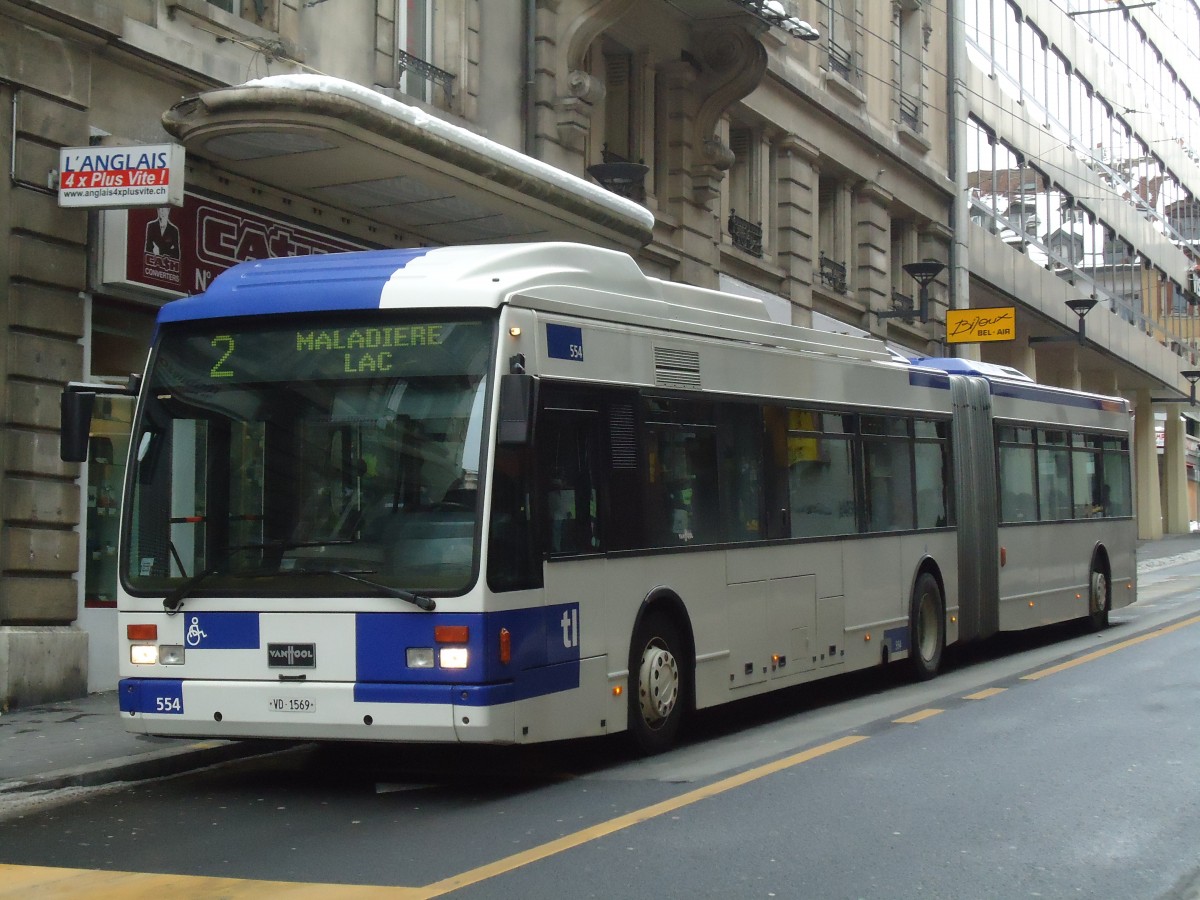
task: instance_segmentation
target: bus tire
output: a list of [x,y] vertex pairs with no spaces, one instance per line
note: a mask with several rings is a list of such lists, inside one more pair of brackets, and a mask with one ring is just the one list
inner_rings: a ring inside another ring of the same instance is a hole
[[674,621],[662,612],[653,611],[642,617],[635,631],[630,652],[628,686],[628,734],[636,752],[647,755],[661,753],[672,746],[680,728],[686,707],[688,668],[683,640]]
[[1104,570],[1097,562],[1093,562],[1089,577],[1089,610],[1087,618],[1087,624],[1090,631],[1097,632],[1107,628],[1109,624],[1109,614],[1111,606],[1109,591],[1109,580]]
[[911,601],[909,630],[910,646],[907,669],[914,680],[923,681],[931,679],[938,673],[945,644],[945,614],[944,601],[936,578],[928,572],[923,572],[916,580]]

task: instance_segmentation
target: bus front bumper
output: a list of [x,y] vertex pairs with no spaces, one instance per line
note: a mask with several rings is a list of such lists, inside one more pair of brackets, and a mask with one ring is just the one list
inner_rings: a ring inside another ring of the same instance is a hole
[[297,740],[345,740],[431,742],[515,743],[516,704],[509,685],[468,685],[361,684],[326,682],[281,682],[128,678],[119,682],[120,711],[128,731],[156,735],[219,738],[273,738]]

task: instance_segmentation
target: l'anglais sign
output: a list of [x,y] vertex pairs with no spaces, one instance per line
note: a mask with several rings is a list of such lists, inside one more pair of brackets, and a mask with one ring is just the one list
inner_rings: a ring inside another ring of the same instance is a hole
[[119,147],[103,147],[61,148],[58,178],[59,205],[63,207],[118,208],[145,206],[179,206],[183,203],[185,154],[183,147],[173,144]]

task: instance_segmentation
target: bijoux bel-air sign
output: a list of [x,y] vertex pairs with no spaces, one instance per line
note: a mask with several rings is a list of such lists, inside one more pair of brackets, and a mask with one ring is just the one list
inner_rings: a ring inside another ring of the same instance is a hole
[[184,148],[175,144],[118,147],[61,148],[58,178],[59,206],[64,207],[115,208],[145,206],[178,206],[183,204],[184,184]]

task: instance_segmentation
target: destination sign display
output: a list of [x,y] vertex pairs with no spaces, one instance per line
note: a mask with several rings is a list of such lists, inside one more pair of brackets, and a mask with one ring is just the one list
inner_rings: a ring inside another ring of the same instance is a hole
[[256,325],[240,329],[228,321],[197,330],[194,324],[166,333],[155,362],[157,387],[309,380],[340,380],[376,377],[481,373],[488,358],[490,327],[483,322],[446,320],[370,326],[262,328]]

